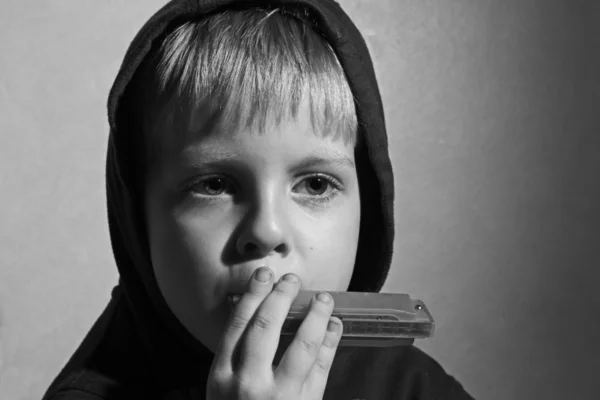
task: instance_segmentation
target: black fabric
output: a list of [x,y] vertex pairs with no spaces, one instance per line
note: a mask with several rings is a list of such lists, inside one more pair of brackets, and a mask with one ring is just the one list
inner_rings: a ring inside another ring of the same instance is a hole
[[[194,365],[165,364],[165,374],[170,368],[178,372],[168,375],[169,385],[159,384],[157,379],[148,369],[148,360],[142,344],[137,340],[128,308],[120,290],[115,288],[111,302],[75,354],[50,388],[45,398],[49,400],[119,400],[123,399],[168,400],[198,400],[204,398],[206,378],[210,368],[210,360],[206,359]],[[468,400],[472,398],[454,378],[447,374],[437,362],[413,345],[394,348],[339,348],[329,377],[328,384],[323,400],[357,399],[392,400]]]
[[[108,114],[110,130],[106,163],[106,183],[109,232],[120,279],[109,304],[80,346],[47,391],[44,399],[118,399],[122,398],[167,399],[203,398],[205,381],[214,356],[184,328],[171,311],[160,293],[151,267],[142,211],[137,168],[141,162],[139,137],[134,134],[128,87],[143,60],[170,29],[184,21],[202,16],[225,7],[265,6],[307,10],[312,25],[332,46],[346,74],[355,99],[362,145],[356,153],[363,208],[358,253],[349,291],[379,292],[385,282],[390,267],[394,235],[394,183],[382,104],[372,62],[366,45],[358,29],[337,3],[331,0],[282,0],[260,1],[224,0],[173,0],[151,17],[134,38],[127,52],[109,95]],[[436,362],[413,346],[389,350],[339,348],[325,398],[330,399],[399,399],[470,398],[456,381],[445,373]]]

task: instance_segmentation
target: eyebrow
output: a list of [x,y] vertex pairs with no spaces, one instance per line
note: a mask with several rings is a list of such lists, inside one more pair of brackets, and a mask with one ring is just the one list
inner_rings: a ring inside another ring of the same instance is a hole
[[[304,169],[327,165],[331,165],[337,167],[355,169],[355,164],[351,158],[346,155],[334,150],[324,150],[311,153],[295,165],[293,169]],[[212,165],[216,165],[230,161],[236,161],[240,154],[236,152],[226,151],[215,147],[203,153],[200,161],[195,160],[196,154],[192,151],[184,151],[182,154],[184,162],[187,166],[195,168],[200,168]]]
[[339,154],[323,155],[325,154],[320,154],[316,155],[312,155],[304,159],[295,167],[299,169],[304,169],[318,166],[327,165],[332,165],[344,168],[355,168],[354,162],[347,156]]
[[344,168],[348,168],[355,169],[355,164],[349,156],[338,150],[331,148],[324,148],[320,148],[309,153],[308,156],[301,160],[296,167],[299,168],[309,168],[324,165],[331,165]]
[[181,161],[183,161],[183,165],[195,168],[201,168],[207,166],[226,162],[230,160],[234,160],[240,156],[237,152],[225,151],[216,146],[205,150],[200,153],[200,157],[193,149],[186,149],[181,154]]

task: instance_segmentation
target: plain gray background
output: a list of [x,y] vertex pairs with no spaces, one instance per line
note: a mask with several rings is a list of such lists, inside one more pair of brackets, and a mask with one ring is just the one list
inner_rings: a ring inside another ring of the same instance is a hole
[[[600,273],[600,81],[598,13],[598,1],[548,0],[342,0],[342,5],[362,30],[372,51],[385,105],[396,183],[397,239],[392,273],[384,291],[406,292],[425,301],[437,321],[435,338],[418,343],[480,399],[593,399],[600,390],[600,302],[597,290]],[[104,102],[130,39],[163,0],[94,1],[88,0],[3,0],[0,13],[0,172],[0,399],[38,400],[105,306],[117,276],[110,247],[105,210],[104,170],[107,130]]]

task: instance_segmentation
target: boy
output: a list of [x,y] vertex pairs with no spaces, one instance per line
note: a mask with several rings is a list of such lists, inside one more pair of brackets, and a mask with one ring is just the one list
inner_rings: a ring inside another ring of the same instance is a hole
[[[132,42],[110,94],[108,106],[110,129],[107,163],[107,188],[110,236],[121,279],[108,307],[46,393],[45,399],[443,399],[471,398],[437,363],[413,346],[390,349],[337,347],[343,330],[338,319],[331,317],[333,303],[326,291],[379,291],[385,282],[391,260],[393,236],[393,179],[381,101],[368,51],[358,30],[336,2],[330,0],[226,1],[173,0],[152,17]],[[291,343],[280,342],[279,332],[299,288],[324,291],[312,301],[310,312]]]

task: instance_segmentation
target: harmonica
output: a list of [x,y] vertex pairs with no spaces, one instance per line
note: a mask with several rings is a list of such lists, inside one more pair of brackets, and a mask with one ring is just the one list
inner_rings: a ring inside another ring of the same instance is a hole
[[[344,292],[327,292],[334,298],[334,309],[332,315],[338,317],[343,325],[343,333],[339,346],[368,347],[393,347],[413,344],[415,339],[423,339],[432,337],[434,332],[434,320],[423,302],[412,298],[407,294],[382,293]],[[310,302],[317,291],[300,291],[292,305],[281,332],[282,336],[294,336],[310,308]]]

